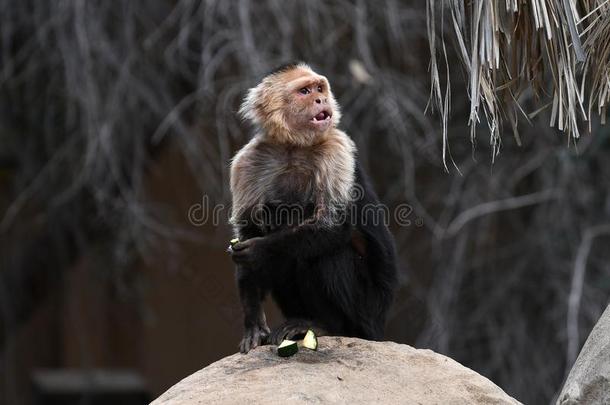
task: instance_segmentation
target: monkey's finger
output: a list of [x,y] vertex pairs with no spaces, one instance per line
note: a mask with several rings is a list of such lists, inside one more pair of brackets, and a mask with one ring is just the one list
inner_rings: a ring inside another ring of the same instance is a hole
[[234,252],[241,251],[247,248],[251,245],[248,241],[242,241],[244,242],[239,242],[233,245],[232,248],[232,249]]
[[244,337],[241,341],[239,347],[240,352],[244,354],[248,353],[248,352],[250,349],[249,339],[246,337]]
[[240,250],[232,249],[231,256],[235,258],[243,258],[249,255],[250,251],[250,249],[245,248]]
[[237,264],[249,264],[251,261],[251,256],[249,250],[244,250],[240,251],[235,251],[231,253],[231,257],[233,261]]

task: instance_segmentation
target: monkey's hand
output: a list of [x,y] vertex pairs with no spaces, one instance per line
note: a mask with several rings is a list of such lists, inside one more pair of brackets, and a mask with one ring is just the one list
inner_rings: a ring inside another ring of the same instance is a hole
[[266,244],[267,241],[265,237],[254,237],[237,243],[232,246],[230,253],[234,262],[237,264],[252,266],[257,263],[261,263],[265,259],[267,251]]
[[252,349],[264,344],[267,343],[267,339],[270,333],[270,330],[266,324],[261,325],[259,324],[254,324],[256,325],[246,328],[244,335],[240,343],[239,347],[241,353],[248,353]]

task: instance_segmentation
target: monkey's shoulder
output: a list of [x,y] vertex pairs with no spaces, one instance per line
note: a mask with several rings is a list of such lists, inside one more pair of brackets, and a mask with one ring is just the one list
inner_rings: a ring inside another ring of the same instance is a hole
[[355,167],[355,157],[356,147],[352,140],[342,131],[336,130],[318,142],[306,146],[275,142],[267,140],[262,137],[255,137],[242,148],[234,157],[231,164],[231,174],[232,180],[244,176],[246,172],[258,176],[262,174],[268,175],[291,172],[327,177],[345,177],[346,171],[353,172]]

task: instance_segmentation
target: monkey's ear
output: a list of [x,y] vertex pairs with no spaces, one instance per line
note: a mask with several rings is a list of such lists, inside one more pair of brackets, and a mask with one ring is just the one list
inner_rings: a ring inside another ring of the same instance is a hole
[[261,101],[263,98],[263,82],[257,86],[253,88],[249,89],[243,102],[241,105],[238,113],[243,119],[248,120],[253,124],[260,126],[262,121],[261,112]]

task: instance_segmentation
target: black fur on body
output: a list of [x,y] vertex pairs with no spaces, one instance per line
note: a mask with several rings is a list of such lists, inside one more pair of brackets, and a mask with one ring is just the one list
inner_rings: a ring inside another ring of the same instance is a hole
[[[284,179],[274,194],[274,202],[255,207],[270,214],[257,216],[268,221],[256,224],[257,215],[248,209],[237,221],[237,237],[242,241],[254,241],[234,253],[237,264],[237,280],[244,309],[246,334],[241,350],[246,353],[251,347],[266,342],[277,344],[284,338],[303,333],[308,328],[315,327],[327,334],[349,336],[377,340],[382,339],[386,314],[392,299],[393,289],[396,283],[396,261],[392,237],[384,224],[375,224],[374,212],[365,208],[380,203],[362,171],[357,165],[355,179],[363,191],[363,196],[346,209],[343,224],[324,226],[315,223],[294,225],[298,218],[288,218],[277,211],[278,201],[290,206],[302,207],[302,212],[313,216],[313,197],[303,193],[298,187],[301,179]],[[269,291],[288,322],[278,328],[267,341],[266,336],[269,332],[261,305],[263,299]]]
[[[239,349],[244,352],[264,343],[279,344],[282,339],[302,334],[309,328],[324,334],[349,336],[378,340],[382,338],[387,314],[396,284],[396,254],[392,236],[384,223],[370,207],[379,206],[379,201],[357,159],[353,142],[342,132],[333,128],[308,143],[297,145],[259,134],[235,156],[231,168],[234,215],[232,219],[236,236],[241,241],[232,247],[232,257],[237,266],[236,277],[244,314],[245,333]],[[270,332],[261,303],[269,292],[285,317],[287,322]],[[351,198],[349,192],[354,189],[355,198]]]

